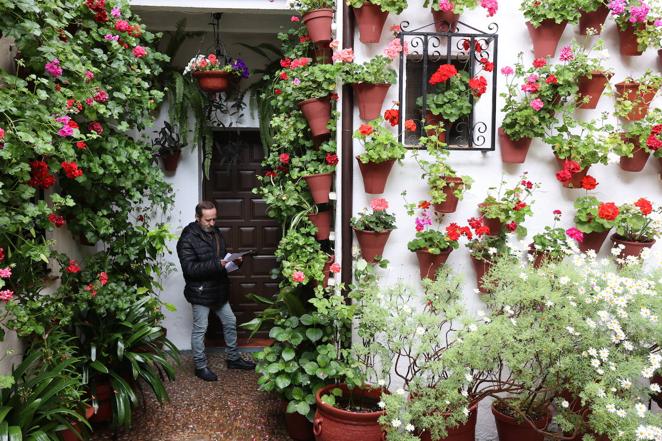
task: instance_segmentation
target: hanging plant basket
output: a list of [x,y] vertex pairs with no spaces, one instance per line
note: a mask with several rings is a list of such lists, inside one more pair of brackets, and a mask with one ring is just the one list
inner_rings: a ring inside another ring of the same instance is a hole
[[386,244],[392,231],[376,232],[353,229],[358,240],[362,256],[367,262],[374,263],[377,256],[382,256]]
[[315,204],[323,204],[329,202],[329,195],[333,179],[332,172],[327,173],[304,176],[304,178],[309,188],[310,192]]
[[362,163],[358,156],[356,156],[361,174],[363,178],[364,187],[364,191],[369,194],[382,194],[385,190],[385,186],[392,168],[395,162],[394,159],[381,162],[382,163]]
[[329,97],[314,99],[310,99],[297,103],[307,121],[313,136],[315,137],[329,134],[330,130],[327,126],[331,116],[331,106]]
[[557,23],[553,20],[547,19],[542,21],[538,27],[534,27],[530,22],[526,23],[531,40],[533,44],[535,58],[554,57],[559,42],[567,24],[567,22]]
[[611,230],[606,230],[602,232],[597,232],[585,233],[582,241],[578,243],[579,250],[584,253],[590,250],[596,251],[596,255],[600,250],[610,231]]
[[630,82],[625,81],[615,84],[617,93],[622,98],[634,102],[635,105],[625,118],[628,121],[636,121],[645,118],[648,113],[649,106],[656,94],[658,90],[650,90],[643,94],[640,91],[641,84],[638,82]]
[[656,240],[646,241],[648,242],[629,241],[625,239],[617,234],[613,234],[611,237],[614,246],[622,245],[624,247],[621,251],[618,257],[622,259],[625,259],[630,256],[639,257],[641,254],[644,248],[651,248],[655,244]]
[[354,93],[357,97],[360,118],[367,121],[378,118],[381,114],[382,106],[391,84],[358,83],[352,85],[353,87]]
[[626,56],[639,56],[644,53],[638,49],[638,44],[634,26],[629,25],[623,30],[617,25],[617,29],[619,37],[619,46],[620,54]]
[[443,189],[443,191],[446,197],[445,201],[441,203],[437,203],[433,204],[435,212],[442,214],[453,213],[456,211],[459,199],[455,194],[455,190],[462,186],[463,184],[462,178],[458,177],[444,176],[443,178],[447,184]]
[[437,277],[437,272],[440,267],[445,264],[450,254],[453,250],[453,248],[449,247],[444,249],[438,254],[433,254],[427,250],[417,250],[416,255],[418,260],[420,276],[421,280],[427,278],[435,281]]
[[633,157],[621,156],[619,164],[622,170],[632,172],[640,172],[644,167],[650,155],[650,153],[642,148],[638,137],[629,137],[624,134],[621,134],[621,138],[624,142],[633,144],[634,146]]
[[587,35],[589,29],[594,29],[597,33],[598,36],[601,32],[602,28],[609,13],[609,9],[605,4],[600,4],[597,10],[589,12],[582,12],[579,21],[579,33],[582,35]]
[[161,155],[161,159],[163,163],[164,169],[167,171],[172,172],[176,171],[179,161],[181,154],[181,150],[178,150],[171,153]]
[[578,101],[582,101],[584,97],[588,97],[588,102],[579,105],[578,108],[583,109],[595,109],[604,90],[613,74],[606,74],[596,71],[591,74],[591,77],[585,76],[580,78],[578,83],[579,93]]
[[197,79],[200,89],[209,93],[215,93],[224,91],[228,89],[230,81],[230,72],[211,70],[209,71],[197,71],[192,73],[193,77]]
[[354,13],[359,29],[359,38],[362,43],[378,43],[380,40],[382,31],[386,20],[388,16],[388,12],[382,11],[380,6],[367,2],[358,8],[353,8]]
[[457,28],[457,24],[461,14],[457,14],[451,11],[443,11],[439,10],[431,9],[432,17],[433,15],[434,24],[436,32],[442,33],[451,32],[456,32]]
[[333,10],[329,8],[324,8],[311,11],[303,15],[303,21],[307,29],[309,37],[313,43],[324,42],[330,42],[332,39],[332,31],[331,26],[333,19]]
[[519,164],[524,163],[533,138],[527,138],[525,137],[515,141],[510,138],[502,128],[498,128],[498,136],[502,161],[502,162],[507,163]]

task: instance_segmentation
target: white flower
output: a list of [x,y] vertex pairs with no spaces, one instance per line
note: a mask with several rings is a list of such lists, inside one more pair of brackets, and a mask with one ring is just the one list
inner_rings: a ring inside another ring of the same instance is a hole
[[614,164],[620,162],[620,156],[613,152],[609,152],[607,155],[607,160],[609,164]]
[[473,324],[470,324],[468,328],[470,332],[475,332],[477,330],[477,326],[476,325],[472,323]]
[[569,402],[565,400],[564,399],[561,403],[561,406],[564,408],[568,408],[569,406]]
[[495,247],[489,247],[488,249],[488,253],[491,255],[495,255],[498,251]]
[[396,394],[403,396],[405,393],[404,389],[400,388],[396,390]]
[[605,360],[608,358],[609,354],[609,350],[605,348],[604,348],[599,351],[600,358],[603,360]]
[[587,352],[588,352],[589,355],[593,357],[597,357],[598,354],[596,349],[594,348],[589,348]]
[[600,360],[599,360],[596,358],[595,358],[591,360],[591,365],[596,368],[600,366]]
[[588,318],[587,317],[586,322],[590,329],[595,329],[597,325],[596,324],[592,319]]
[[623,389],[630,389],[630,388],[632,384],[630,380],[628,379],[619,379],[620,384]]
[[661,389],[659,384],[655,383],[651,383],[649,387],[652,392],[660,393],[662,389]]
[[425,328],[420,326],[416,328],[416,335],[422,336],[425,332]]
[[619,417],[623,418],[627,415],[626,414],[625,410],[621,409],[618,409],[616,412],[616,413]]
[[384,379],[380,379],[379,381],[378,379],[378,385],[382,387],[385,386],[386,383]]
[[560,279],[559,277],[559,283],[563,286],[567,284],[570,280],[568,277],[564,276],[563,275]]
[[405,428],[406,431],[408,432],[412,432],[416,429],[415,428],[412,424],[407,424]]
[[566,329],[570,335],[579,335],[579,333],[575,331],[574,327],[570,326],[567,326]]
[[647,408],[644,404],[640,403],[637,403],[635,406],[635,410],[637,414],[640,418],[644,418],[646,414]]
[[611,403],[610,403],[606,405],[606,410],[610,413],[615,413],[616,411],[615,405]]
[[391,425],[395,428],[397,428],[401,426],[402,422],[398,419],[394,419],[391,421]]
[[377,405],[382,409],[386,408],[385,407],[385,402],[383,401],[379,401]]
[[545,304],[546,304],[547,307],[553,307],[555,305],[553,301],[549,300],[547,300]]
[[623,347],[628,351],[632,351],[634,348],[633,344],[632,343],[628,341],[624,341],[623,343]]

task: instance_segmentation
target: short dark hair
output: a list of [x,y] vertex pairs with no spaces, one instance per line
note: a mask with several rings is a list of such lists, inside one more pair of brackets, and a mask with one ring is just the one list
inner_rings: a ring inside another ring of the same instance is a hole
[[195,209],[195,213],[197,218],[199,218],[202,216],[202,212],[203,210],[207,210],[216,209],[214,202],[208,201],[200,201],[202,202],[198,203]]

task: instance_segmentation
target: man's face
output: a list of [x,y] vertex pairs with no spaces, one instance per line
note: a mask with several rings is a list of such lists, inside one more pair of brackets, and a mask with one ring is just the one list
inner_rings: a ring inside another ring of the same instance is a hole
[[202,214],[197,220],[201,227],[204,231],[209,232],[213,231],[214,226],[216,221],[217,213],[216,208],[210,209],[203,209]]

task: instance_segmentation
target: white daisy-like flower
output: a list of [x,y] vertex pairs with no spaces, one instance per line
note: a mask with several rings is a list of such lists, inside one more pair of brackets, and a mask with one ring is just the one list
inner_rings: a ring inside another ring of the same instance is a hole
[[561,403],[561,406],[564,408],[568,408],[569,406],[569,402],[565,400],[564,399]]
[[625,410],[621,409],[618,409],[616,412],[616,413],[619,417],[623,418],[627,415],[626,414]]
[[604,348],[599,351],[600,358],[603,360],[606,360],[609,356],[609,350],[606,348]]
[[628,351],[632,351],[634,348],[633,344],[632,343],[628,341],[624,341],[623,343],[623,347]]
[[606,410],[610,413],[615,413],[616,411],[615,405],[611,403],[610,403],[606,405]]
[[416,429],[415,428],[412,424],[407,424],[405,428],[406,431],[408,432],[412,432]]
[[391,425],[395,428],[399,428],[402,424],[402,422],[398,419],[394,419],[391,421]]
[[493,247],[489,247],[488,249],[488,253],[491,255],[493,255],[497,254],[498,251],[497,248]]
[[596,349],[594,348],[589,348],[587,352],[588,352],[589,355],[593,357],[597,357],[598,355],[598,353]]
[[571,280],[568,277],[564,276],[562,276],[559,280],[560,285],[564,286],[565,285]]
[[379,381],[378,379],[378,385],[383,387],[383,385],[384,387],[386,383],[384,379],[380,379]]
[[635,406],[635,410],[637,414],[640,418],[644,418],[646,416],[647,408],[644,404],[640,403],[637,403]]
[[623,389],[630,389],[630,388],[632,384],[630,380],[628,379],[619,379],[620,384]]
[[425,331],[425,328],[420,326],[416,328],[416,335],[420,335],[418,336],[424,335]]
[[379,401],[377,404],[379,408],[384,409],[385,407],[385,402],[383,401]]
[[652,392],[660,393],[661,392],[661,388],[659,384],[655,383],[651,383],[649,387]]

